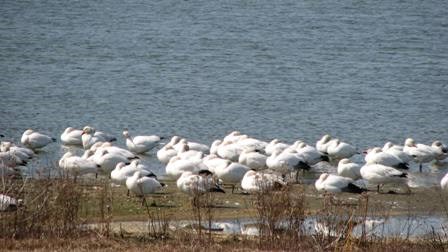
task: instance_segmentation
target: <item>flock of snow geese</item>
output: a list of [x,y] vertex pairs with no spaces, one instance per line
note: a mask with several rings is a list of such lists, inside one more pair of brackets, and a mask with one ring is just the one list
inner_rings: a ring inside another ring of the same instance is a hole
[[[438,163],[448,157],[447,148],[442,142],[436,141],[429,145],[417,143],[411,138],[406,139],[403,146],[388,142],[382,147],[375,147],[361,153],[354,146],[325,134],[314,146],[299,140],[290,145],[277,139],[267,142],[233,131],[221,140],[215,140],[210,146],[190,141],[174,135],[171,140],[157,151],[157,158],[165,167],[167,176],[175,181],[179,190],[193,196],[211,191],[223,192],[222,183],[232,185],[232,193],[238,184],[246,193],[253,193],[276,189],[287,184],[287,175],[296,174],[295,179],[299,180],[299,171],[312,169],[318,162],[330,162],[337,165],[337,174],[322,173],[315,183],[316,189],[320,192],[347,192],[360,193],[367,190],[353,182],[362,179],[370,185],[377,185],[378,192],[381,185],[388,184],[407,185],[408,176],[405,170],[409,169],[410,162],[418,163],[422,172],[422,164],[434,161]],[[59,168],[65,173],[76,178],[83,175],[100,173],[108,175],[115,184],[126,186],[130,192],[143,198],[162,189],[166,185],[160,182],[149,166],[141,161],[138,156],[150,151],[160,145],[161,137],[154,135],[132,137],[127,129],[123,131],[127,149],[112,145],[117,138],[86,125],[82,130],[69,127],[59,136],[63,145],[78,146],[84,150],[83,156],[78,156],[71,151],[66,152],[59,161]],[[56,139],[28,128],[23,134],[20,146],[12,142],[2,141],[0,147],[0,176],[15,176],[26,163],[30,159],[37,155],[36,151],[56,141]],[[6,195],[0,194],[0,211],[11,210],[18,201]],[[361,165],[350,160],[353,155],[365,154],[365,164]],[[441,187],[448,190],[448,174],[441,181]]]

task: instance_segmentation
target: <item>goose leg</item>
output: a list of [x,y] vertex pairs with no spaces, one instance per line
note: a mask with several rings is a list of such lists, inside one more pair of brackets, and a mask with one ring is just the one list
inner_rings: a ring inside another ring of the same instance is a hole
[[421,174],[422,170],[422,163],[420,163],[419,166],[419,171]]

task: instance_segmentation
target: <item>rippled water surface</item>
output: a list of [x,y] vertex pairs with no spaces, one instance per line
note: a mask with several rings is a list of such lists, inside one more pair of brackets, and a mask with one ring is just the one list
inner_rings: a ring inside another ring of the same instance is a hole
[[[207,144],[235,129],[265,140],[276,137],[289,142],[300,138],[313,143],[326,132],[361,147],[383,144],[387,139],[401,143],[408,135],[425,144],[435,139],[448,142],[448,1],[266,1],[213,1],[206,0],[168,1],[7,1],[0,2],[0,90],[1,133],[17,141],[24,130],[31,127],[58,137],[67,126],[80,127],[88,124],[119,136],[124,126],[137,134],[181,135]],[[47,148],[50,160],[59,158],[59,144]]]

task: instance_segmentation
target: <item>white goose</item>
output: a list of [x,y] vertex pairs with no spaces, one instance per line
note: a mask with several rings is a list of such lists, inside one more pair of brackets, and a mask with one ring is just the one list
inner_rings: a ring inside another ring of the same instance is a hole
[[320,152],[324,154],[328,154],[327,151],[328,146],[330,142],[332,139],[330,135],[327,134],[323,136],[322,137],[319,141],[316,142],[316,149]]
[[167,164],[170,160],[173,157],[177,155],[177,151],[173,148],[171,144],[168,144],[164,146],[159,150],[157,152],[157,157],[159,161],[163,164]]
[[21,138],[21,143],[27,147],[34,150],[37,149],[42,148],[49,144],[53,142],[56,142],[56,139],[41,133],[33,131],[32,129],[27,129],[23,134]]
[[92,147],[91,146],[97,142],[109,142],[116,141],[116,138],[105,133],[98,131],[97,132],[95,128],[88,126],[83,127],[83,132],[81,137],[82,139],[82,144],[84,149],[88,149]]
[[15,198],[2,194],[0,194],[0,212],[13,211],[17,210],[22,201],[23,200],[16,200]]
[[296,151],[290,150],[291,151],[286,150],[280,153],[281,150],[276,150],[271,156],[266,159],[266,165],[271,169],[275,170],[284,174],[290,172],[296,172],[296,181],[298,181],[298,177],[299,173],[298,172],[300,169],[305,170],[309,170],[311,167],[304,161],[302,157],[295,152]]
[[30,159],[34,156],[34,152],[30,149],[28,148],[15,146],[12,142],[3,142],[3,140],[0,144],[0,151],[2,152],[9,153],[12,155],[16,156],[22,160],[26,161],[26,160]]
[[227,184],[231,184],[232,186],[232,193],[234,192],[235,186],[235,185],[240,183],[244,176],[250,169],[250,168],[242,164],[233,162],[230,162],[228,166],[216,168],[214,170],[215,175],[225,183]]
[[438,141],[434,141],[431,146],[433,149],[435,153],[435,159],[439,161],[442,160],[446,159],[448,156],[448,149],[442,142]]
[[66,145],[71,145],[82,146],[82,135],[83,131],[72,127],[67,127],[61,135],[60,138],[63,144]]
[[349,159],[343,159],[338,162],[337,172],[340,177],[341,176],[353,179],[353,180],[357,180],[362,178],[360,171],[361,167],[362,166],[358,164],[353,162]]
[[217,153],[220,157],[230,160],[237,163],[239,156],[243,150],[242,147],[235,143],[228,141],[224,141],[218,146]]
[[94,161],[90,160],[77,156],[70,152],[66,152],[59,161],[59,167],[69,174],[75,177],[75,181],[78,175],[79,176],[86,174],[96,174],[97,170],[100,166],[95,163]]
[[330,157],[335,160],[339,160],[345,158],[349,158],[358,153],[355,147],[351,145],[344,142],[341,142],[338,138],[334,140],[330,141],[327,147],[327,152]]
[[403,146],[396,145],[391,142],[386,142],[382,149],[383,152],[391,154],[397,157],[403,161],[403,162],[408,163],[412,161],[413,159],[414,158],[403,151]]
[[337,193],[342,192],[361,193],[365,191],[367,191],[353,184],[353,180],[349,178],[336,175],[328,174],[329,173],[324,173],[320,175],[319,179],[315,181],[315,188],[320,192],[324,192],[324,191],[328,192]]
[[140,171],[136,171],[133,175],[127,178],[125,183],[128,190],[132,192],[136,195],[143,198],[142,203],[143,206],[146,201],[145,196],[149,194],[152,194],[156,192],[161,190],[165,185],[164,183],[159,182],[155,176],[144,176]]
[[268,155],[272,155],[278,148],[280,151],[281,152],[288,148],[290,145],[281,142],[277,139],[273,139],[272,141],[267,144],[265,148],[265,153]]
[[387,166],[388,166],[399,169],[409,169],[408,164],[402,161],[401,159],[394,155],[389,153],[383,152],[381,148],[380,147],[377,147],[370,149],[367,151],[367,155],[365,156],[365,160],[367,164],[381,164]]
[[251,193],[258,193],[278,189],[286,185],[282,177],[276,174],[258,172],[253,170],[246,172],[246,173],[241,181],[241,186],[244,191]]
[[153,173],[146,167],[141,166],[139,160],[134,160],[130,163],[132,164],[127,165],[123,162],[118,163],[115,168],[111,173],[111,180],[115,183],[121,185],[125,185],[125,183],[128,177],[132,176],[135,172],[139,171],[141,175],[146,176],[155,176],[155,174]]
[[185,144],[188,145],[188,150],[192,150],[204,153],[208,153],[210,152],[210,148],[206,145],[195,142],[188,141],[184,138],[180,140],[172,147],[178,152],[183,149]]
[[128,131],[129,130],[123,130],[123,135],[126,139],[126,145],[128,149],[132,152],[137,154],[141,154],[149,151],[157,146],[162,138],[158,136],[154,135],[144,136],[139,136],[131,137]]
[[229,165],[229,164],[233,162],[229,161],[231,160],[223,159],[214,154],[209,154],[202,159],[202,161],[204,164],[208,169],[210,171],[215,174],[215,170],[219,169],[223,169]]
[[240,154],[238,162],[241,164],[245,165],[251,169],[260,170],[268,168],[266,164],[267,156],[257,151],[253,151],[253,150],[249,149],[245,150]]
[[179,190],[185,193],[195,197],[201,194],[208,192],[217,192],[226,193],[215,181],[212,176],[195,174],[189,171],[185,171],[187,172],[182,173],[180,177],[177,179],[176,183]]
[[[106,151],[105,149],[95,153],[94,161],[99,165],[100,165],[102,170],[107,173],[111,172],[116,166],[118,163],[123,162],[127,164],[131,161],[127,158],[121,155],[114,153],[109,153],[107,149]],[[99,153],[98,155],[96,154]]]
[[419,163],[419,169],[421,173],[422,171],[422,164],[430,162],[435,159],[436,155],[434,149],[430,146],[422,144],[416,144],[414,140],[412,138],[408,138],[405,140],[405,144],[403,150],[404,152],[413,157],[416,162]]
[[367,164],[362,167],[360,171],[363,179],[367,181],[370,184],[379,186],[377,188],[379,193],[380,185],[387,184],[406,184],[407,187],[407,173],[402,172],[394,168],[386,166],[379,164]]
[[443,178],[442,178],[440,182],[442,190],[446,192],[447,190],[448,192],[448,173],[446,173]]
[[320,152],[315,148],[299,140],[299,141],[294,144],[293,145],[296,152],[303,158],[304,162],[311,166],[316,164],[322,161],[324,161],[328,162],[329,160],[328,156],[325,155]]
[[166,169],[166,175],[173,179],[178,179],[182,174],[183,173],[189,171],[187,172],[197,173],[201,170],[207,170],[207,166],[201,161],[203,160],[193,159],[181,159],[180,157],[176,156],[172,158],[171,158],[165,169]]

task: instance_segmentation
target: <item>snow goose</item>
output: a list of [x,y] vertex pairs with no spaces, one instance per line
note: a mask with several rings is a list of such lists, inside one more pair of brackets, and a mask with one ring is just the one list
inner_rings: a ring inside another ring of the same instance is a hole
[[14,167],[18,165],[25,165],[27,164],[26,160],[22,160],[20,157],[9,151],[7,152],[0,152],[0,165],[11,167]]
[[242,147],[235,143],[228,141],[223,141],[223,143],[219,145],[217,152],[217,154],[221,157],[225,159],[232,160],[230,161],[237,162],[239,157],[239,156],[243,150]]
[[162,138],[158,136],[154,135],[144,136],[139,136],[131,137],[127,129],[123,131],[123,136],[125,137],[126,141],[126,145],[128,149],[132,152],[137,154],[141,154],[151,150],[152,149],[157,146]]
[[0,194],[0,211],[2,212],[11,211],[15,211],[19,207],[22,202],[22,200],[16,200],[16,199],[6,195],[2,194]]
[[388,166],[399,169],[409,169],[408,164],[404,162],[396,156],[392,154],[381,151],[383,150],[379,147],[377,147],[367,150],[367,155],[365,156],[365,160],[367,164],[381,164],[387,166]]
[[276,174],[259,172],[252,170],[248,170],[241,181],[241,186],[244,191],[251,193],[260,193],[272,190],[278,189],[286,185],[282,177]]
[[414,140],[412,138],[408,138],[405,140],[405,144],[403,150],[404,152],[413,157],[416,162],[419,163],[419,169],[421,173],[422,171],[422,164],[430,162],[435,159],[436,154],[433,148],[430,146],[422,144],[416,144]]
[[142,197],[142,205],[147,202],[145,196],[149,194],[152,194],[156,192],[161,190],[165,185],[166,184],[159,182],[155,176],[149,176],[149,177],[144,175],[140,171],[136,171],[133,175],[127,178],[125,183],[128,190],[132,192],[137,196]]
[[[387,184],[406,184],[407,187],[407,173],[402,172],[394,168],[386,166],[379,164],[367,164],[362,166],[360,170],[361,176],[365,180],[370,184],[379,186],[377,188],[379,193],[380,185]],[[408,189],[409,191],[409,186]]]
[[99,165],[100,165],[102,170],[107,173],[111,172],[116,166],[118,163],[123,162],[127,164],[130,164],[130,160],[127,158],[123,156],[116,153],[109,153],[109,151],[105,149],[98,151],[99,155],[95,154],[94,161]]
[[126,179],[131,176],[136,172],[138,171],[144,176],[155,176],[155,174],[153,173],[148,169],[149,167],[142,166],[140,163],[140,160],[134,160],[130,163],[132,164],[127,165],[123,162],[118,163],[115,168],[111,173],[111,180],[115,183],[119,185],[125,185]]
[[266,145],[265,149],[265,153],[268,155],[272,155],[272,154],[275,150],[280,149],[282,151],[288,148],[289,146],[288,144],[280,142],[278,139],[274,139]]
[[205,175],[198,174],[188,171],[182,173],[180,177],[177,179],[176,184],[179,190],[183,192],[192,196],[197,196],[204,193],[209,192],[217,192],[226,193],[215,181],[212,176],[206,173]]
[[442,178],[440,183],[441,185],[442,190],[447,191],[448,191],[448,173],[446,174],[445,174],[443,178]]
[[353,180],[357,180],[362,178],[361,173],[360,174],[361,165],[354,163],[349,159],[343,159],[338,162],[337,172],[340,177],[341,176],[353,179]]
[[244,137],[245,138],[241,138],[237,141],[233,143],[236,143],[242,150],[259,151],[264,151],[268,143],[265,142],[254,138]]
[[322,137],[319,141],[316,142],[316,149],[320,152],[324,154],[328,154],[327,151],[328,145],[332,139],[330,135],[327,134],[323,136]]
[[139,159],[139,157],[135,154],[125,149],[115,146],[114,146],[109,142],[104,142],[99,146],[92,146],[91,149],[92,150],[96,152],[101,152],[102,150],[106,150],[110,153],[116,154],[121,156],[125,157],[130,160],[133,159]]
[[328,192],[337,193],[342,192],[361,193],[365,191],[367,191],[366,190],[359,187],[354,184],[353,185],[353,180],[349,178],[336,175],[328,174],[329,173],[325,173],[321,174],[318,180],[316,180],[315,184],[315,188],[320,192]]
[[448,148],[440,141],[434,141],[431,146],[433,149],[435,153],[435,159],[439,161],[442,160],[446,159],[448,156]]
[[82,146],[82,135],[83,131],[72,127],[67,127],[61,135],[60,138],[63,144],[66,145],[71,145]]
[[79,176],[86,174],[97,174],[97,169],[101,166],[99,165],[98,165],[92,160],[85,159],[81,157],[77,156],[70,152],[66,152],[59,161],[59,167],[69,174],[73,176],[74,176],[75,182],[78,175]]
[[301,156],[294,151],[288,151],[286,150],[280,153],[281,150],[276,150],[271,156],[266,159],[266,165],[271,169],[275,170],[284,174],[288,172],[296,172],[296,182],[298,182],[298,177],[299,173],[298,173],[300,169],[305,170],[309,170],[311,167],[307,164],[305,162]]
[[185,142],[180,142],[181,146],[176,155],[182,159],[202,159],[202,158],[204,155],[204,153],[200,151],[195,150],[191,150],[188,148],[190,148],[188,144]]
[[231,184],[232,186],[232,193],[234,192],[235,186],[235,185],[240,183],[246,173],[246,172],[250,170],[250,168],[242,164],[233,162],[229,162],[228,166],[215,168],[214,171],[215,175],[225,183],[227,184]]
[[304,142],[300,141],[296,143],[298,144],[293,144],[294,147],[295,145],[295,151],[302,157],[305,162],[306,163],[310,166],[314,165],[322,161],[324,161],[328,162],[329,160],[328,156],[325,155],[320,152],[315,148],[314,147],[307,144]]
[[83,129],[82,136],[81,136],[83,148],[85,149],[89,149],[93,146],[92,145],[98,142],[105,142],[105,139],[101,137],[97,136],[95,136],[95,131],[96,131],[93,127],[87,126],[86,125]]
[[223,169],[228,166],[231,162],[230,160],[224,159],[221,158],[214,154],[210,154],[206,156],[202,159],[202,160],[204,164],[208,169],[210,171],[215,174],[215,170],[218,169]]
[[247,138],[249,136],[241,134],[241,132],[237,131],[233,131],[223,138],[223,142],[227,141],[230,142],[237,142],[241,139]]
[[177,179],[181,176],[183,172],[189,172],[196,173],[200,171],[201,170],[207,170],[207,166],[201,161],[203,160],[195,159],[181,159],[180,157],[176,156],[172,158],[171,158],[169,162],[165,167],[166,171],[166,175],[173,179]]
[[397,157],[403,161],[404,163],[408,163],[412,161],[413,159],[414,158],[403,151],[403,146],[396,145],[391,142],[386,142],[382,149],[383,152],[391,154]]
[[219,146],[222,142],[222,140],[218,139],[214,141],[213,141],[210,147],[210,154],[217,154],[217,151]]
[[177,155],[177,151],[173,148],[171,144],[168,144],[164,146],[159,150],[157,152],[157,157],[159,161],[163,164],[167,164],[170,160],[173,157]]
[[184,149],[184,145],[188,145],[188,150],[192,150],[204,153],[208,153],[210,152],[210,148],[206,145],[195,142],[188,141],[184,138],[180,140],[173,146],[176,151],[178,152],[182,150],[183,147]]
[[24,161],[25,161],[32,158],[34,156],[34,152],[30,149],[28,148],[15,146],[12,142],[1,142],[0,145],[0,151],[2,152],[9,153],[19,158]]
[[97,142],[111,142],[116,141],[116,138],[105,133],[98,131],[94,128],[90,126],[86,126],[83,128],[83,132],[81,137],[82,141],[83,148],[86,149],[92,148],[90,147]]
[[38,132],[33,131],[32,129],[27,129],[23,134],[21,138],[21,143],[27,147],[34,150],[37,149],[42,148],[49,144],[53,142],[56,142],[56,139],[43,134]]
[[267,168],[266,162],[267,156],[257,151],[249,150],[251,149],[247,149],[240,153],[238,162],[241,164],[245,165],[251,169],[260,170]]
[[330,142],[327,147],[327,152],[330,157],[335,160],[339,160],[345,158],[349,158],[358,153],[355,147],[351,145],[344,142],[342,142],[338,139],[337,139],[330,141]]

